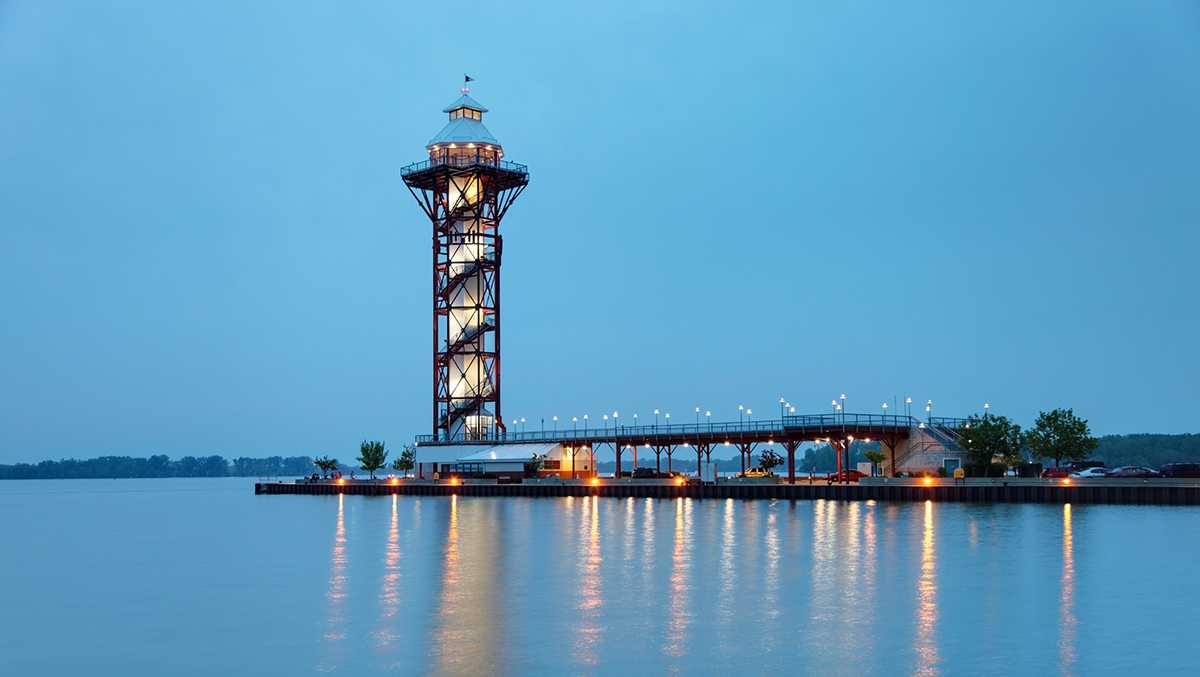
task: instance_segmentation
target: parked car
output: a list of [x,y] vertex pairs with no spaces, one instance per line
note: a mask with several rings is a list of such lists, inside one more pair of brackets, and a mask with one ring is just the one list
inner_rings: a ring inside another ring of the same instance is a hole
[[1042,478],[1065,478],[1070,476],[1071,471],[1064,467],[1048,468],[1043,471],[1041,475]]
[[1089,469],[1096,468],[1105,468],[1106,464],[1102,461],[1098,460],[1085,460],[1065,463],[1061,466],[1072,472],[1078,472]]
[[765,478],[770,476],[770,473],[759,468],[751,468],[743,473],[739,473],[739,477],[750,478]]
[[1160,473],[1152,468],[1141,466],[1123,466],[1110,470],[1105,477],[1120,478],[1148,478],[1159,477]]
[[1195,463],[1186,462],[1182,463],[1170,463],[1163,465],[1160,469],[1160,473],[1162,477],[1185,478],[1200,478],[1200,463]]
[[644,467],[638,467],[632,471],[632,477],[636,479],[653,479],[658,478],[660,474],[654,468]]
[[868,476],[867,474],[854,469],[850,469],[839,472],[829,473],[826,479],[830,482],[837,483],[849,481],[850,482],[857,482],[861,479]]
[[1072,472],[1070,473],[1070,477],[1075,478],[1087,479],[1088,478],[1105,478],[1110,470],[1104,467],[1092,467]]

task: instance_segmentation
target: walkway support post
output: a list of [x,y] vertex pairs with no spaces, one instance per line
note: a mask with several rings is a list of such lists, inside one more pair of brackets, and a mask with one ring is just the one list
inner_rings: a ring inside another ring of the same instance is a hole
[[787,440],[785,444],[787,456],[788,484],[795,484],[795,454],[798,442],[794,440]]
[[741,463],[743,475],[745,473],[752,459],[752,455],[753,443],[739,443],[739,448],[742,459]]

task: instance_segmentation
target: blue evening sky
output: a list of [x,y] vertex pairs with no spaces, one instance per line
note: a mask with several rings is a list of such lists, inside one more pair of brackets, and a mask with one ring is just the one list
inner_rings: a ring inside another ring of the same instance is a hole
[[659,407],[685,422],[696,405],[733,420],[740,402],[766,417],[782,394],[804,412],[823,412],[844,391],[852,410],[876,412],[884,400],[935,400],[935,414],[967,415],[985,402],[1027,425],[1039,409],[1072,406],[1101,433],[1197,431],[1200,402],[1196,263],[1200,238],[1200,5],[1193,1],[843,2],[421,3],[397,2],[60,2],[8,0],[0,12],[0,462],[109,453],[333,454],[349,459],[362,438],[383,438],[393,447],[430,428],[430,234],[396,170],[420,158],[466,72],[509,159],[529,163],[533,182],[504,222],[504,415],[530,419],[620,411],[624,420]]

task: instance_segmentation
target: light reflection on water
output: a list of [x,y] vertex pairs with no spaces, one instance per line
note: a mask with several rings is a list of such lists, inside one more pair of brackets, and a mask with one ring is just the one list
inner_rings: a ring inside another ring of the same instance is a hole
[[579,620],[575,637],[575,656],[578,662],[586,666],[595,666],[599,659],[597,648],[602,638],[604,629],[598,618],[604,601],[601,591],[602,582],[600,572],[603,559],[600,550],[600,543],[598,497],[592,495],[581,500],[579,540],[582,544],[578,549],[579,598],[576,605]]
[[669,621],[664,652],[671,657],[678,657],[687,653],[688,631],[691,620],[688,604],[692,586],[691,571],[692,557],[692,543],[689,532],[690,518],[693,502],[691,498],[678,498],[673,500],[674,516],[674,533],[670,573]]
[[346,639],[345,624],[345,610],[347,574],[347,540],[345,520],[345,496],[339,493],[338,498],[329,579],[326,595],[328,609],[326,628],[322,636],[325,654],[322,661],[317,665],[317,670],[323,672],[334,669],[341,659],[338,649],[342,641]]
[[736,570],[735,563],[737,556],[736,542],[737,534],[736,505],[734,499],[730,498],[724,500],[721,505],[719,522],[714,518],[720,529],[719,569],[715,586],[717,598],[716,623],[716,641],[722,653],[729,653],[736,644],[736,636],[733,631],[736,618],[735,599],[736,589],[733,583],[736,579]]
[[[702,674],[739,672],[785,674],[1075,674],[1188,673],[1194,666],[1189,629],[1200,626],[1200,596],[1188,585],[1170,585],[1169,594],[1146,595],[1146,571],[1162,582],[1189,581],[1200,547],[1191,537],[1200,509],[1132,506],[988,505],[655,499],[511,499],[464,497],[254,497],[241,482],[146,482],[120,493],[121,482],[96,483],[96,491],[0,494],[18,556],[0,558],[7,603],[0,605],[0,650],[7,674],[401,674]],[[70,652],[59,646],[63,636],[74,638]]]
[[386,653],[398,639],[396,628],[390,621],[396,614],[400,599],[401,553],[399,538],[398,496],[393,495],[391,501],[391,511],[384,562],[384,573],[380,595],[380,614],[379,627],[375,634],[378,649]]
[[914,674],[928,676],[939,674],[939,659],[935,633],[938,619],[936,567],[937,563],[935,534],[934,509],[932,501],[924,502],[924,513],[921,549],[920,577],[917,585],[916,650],[918,660]]
[[1071,505],[1064,504],[1062,510],[1062,565],[1060,601],[1060,623],[1059,648],[1060,673],[1064,675],[1074,675],[1076,629],[1077,621],[1074,610],[1075,578]]
[[[776,504],[773,500],[769,505],[764,534],[765,556],[765,567],[762,620],[766,627],[774,627],[779,621],[780,612],[779,605],[779,590],[781,559]],[[760,634],[762,651],[773,651],[776,647],[777,633],[768,632]]]

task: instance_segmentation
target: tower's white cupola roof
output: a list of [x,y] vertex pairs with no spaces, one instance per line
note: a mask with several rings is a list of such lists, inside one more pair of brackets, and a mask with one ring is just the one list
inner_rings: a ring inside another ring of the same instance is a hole
[[443,113],[452,113],[460,109],[467,109],[482,113],[488,112],[488,109],[477,102],[468,93],[464,93],[459,98],[443,109]]
[[427,147],[432,150],[434,146],[445,147],[450,145],[463,146],[470,144],[489,146],[500,148],[500,143],[482,123],[482,115],[489,110],[477,102],[469,94],[464,86],[461,96],[445,108],[443,112],[449,114],[449,120],[439,133],[428,142]]

